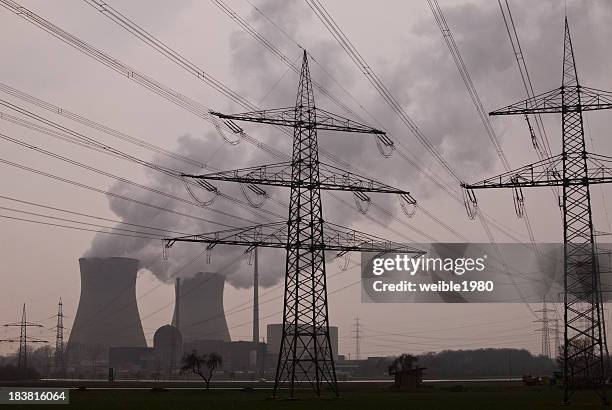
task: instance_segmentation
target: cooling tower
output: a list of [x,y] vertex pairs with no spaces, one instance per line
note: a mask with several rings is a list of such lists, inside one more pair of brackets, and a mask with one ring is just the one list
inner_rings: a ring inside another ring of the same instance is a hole
[[90,351],[99,351],[100,359],[107,358],[108,347],[146,347],[146,342],[137,305],[135,287],[139,261],[135,259],[116,257],[108,258],[79,258],[81,277],[81,290],[78,308],[67,347],[67,352],[72,354],[74,360],[86,360]]
[[204,273],[200,272],[191,277],[182,279],[174,285],[178,287],[178,303],[175,303],[175,310],[172,324],[176,327],[177,309],[180,313],[180,321],[178,327],[182,336],[183,343],[188,343],[200,340],[216,340],[231,341],[223,307],[223,296],[225,277],[219,274],[210,272]]

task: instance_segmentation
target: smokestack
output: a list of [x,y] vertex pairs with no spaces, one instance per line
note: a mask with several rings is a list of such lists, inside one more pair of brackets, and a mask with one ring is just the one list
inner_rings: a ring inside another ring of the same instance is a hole
[[102,357],[106,356],[109,347],[146,347],[146,342],[137,305],[135,289],[139,260],[121,257],[99,258],[79,258],[81,282],[80,300],[67,347],[67,351],[98,349]]
[[180,315],[180,327],[183,343],[189,343],[200,340],[217,340],[230,341],[230,335],[225,316],[223,304],[223,293],[225,281],[225,277],[221,274],[209,272],[204,273],[200,272],[177,283],[178,293],[172,324],[176,327]]
[[254,266],[253,297],[253,342],[259,342],[259,312],[258,289],[258,249],[256,246],[254,249]]

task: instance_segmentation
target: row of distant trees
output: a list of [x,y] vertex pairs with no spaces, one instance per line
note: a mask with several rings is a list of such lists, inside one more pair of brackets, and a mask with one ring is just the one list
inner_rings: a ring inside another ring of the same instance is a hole
[[447,350],[439,352],[432,352],[423,354],[418,357],[419,365],[426,368],[426,374],[428,378],[477,378],[518,376],[526,374],[543,375],[550,375],[559,369],[556,360],[543,356],[534,356],[529,351],[522,349],[510,349],[506,348],[498,349],[488,348],[490,349],[462,350]]
[[[467,378],[517,376],[526,374],[539,375],[551,375],[556,371],[563,371],[565,363],[564,358],[564,349],[562,345],[554,359],[542,356],[535,356],[526,350],[520,349],[488,349],[466,350],[447,350],[440,352],[432,352],[417,356],[403,354],[395,358],[387,368],[390,375],[406,370],[412,369],[418,365],[426,368],[427,378]],[[586,367],[588,362],[592,362],[599,352],[594,352],[589,340],[578,340],[569,350],[568,373],[571,377],[578,370]],[[607,368],[611,368],[609,363]]]
[[[416,356],[405,354],[398,356],[390,364],[387,372],[391,375],[398,371],[414,368],[418,364],[426,369],[427,378],[472,378],[518,376],[525,374],[542,375],[549,375],[556,371],[563,369],[563,349],[559,351],[556,360],[541,356],[535,356],[523,349],[490,349],[462,350],[447,350],[439,352],[431,352]],[[195,351],[183,356],[179,372],[184,375],[191,374],[199,376],[208,388],[215,372],[222,366],[223,359],[218,353],[208,353],[202,354]],[[29,378],[60,376],[54,362],[54,349],[49,346],[28,350],[28,364],[31,369]],[[89,377],[97,374],[97,364],[101,355],[101,348],[99,353],[93,352],[89,355],[89,366],[80,368],[80,360],[72,360],[71,374],[63,373],[64,377],[78,377],[84,373]],[[17,359],[15,354],[11,356],[0,356],[0,380],[15,379]],[[592,353],[586,346],[578,348],[579,353],[567,364],[570,374],[574,368],[582,366]],[[146,376],[155,378],[154,372]],[[75,367],[75,361],[79,364]]]

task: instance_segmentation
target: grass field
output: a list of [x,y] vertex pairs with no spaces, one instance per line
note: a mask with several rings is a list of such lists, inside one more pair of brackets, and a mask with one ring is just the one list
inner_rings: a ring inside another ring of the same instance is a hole
[[[384,390],[358,390],[343,392],[341,399],[323,399],[271,400],[269,390],[213,390],[209,391],[197,390],[172,390],[160,392],[145,390],[103,390],[71,391],[70,396],[70,405],[46,405],[42,408],[83,409],[93,410],[102,409],[144,409],[151,410],[194,409],[229,410],[246,409],[253,410],[266,409],[325,410],[329,409],[340,410],[370,409],[383,410],[391,409],[438,410],[476,410],[481,409],[508,410],[555,409],[593,409],[602,408],[600,400],[591,393],[581,393],[574,396],[573,403],[568,406],[561,406],[561,389],[554,387],[495,386],[475,386],[462,389],[447,387],[430,388],[416,392],[399,392]],[[41,409],[40,405],[12,405],[4,407],[10,409]]]

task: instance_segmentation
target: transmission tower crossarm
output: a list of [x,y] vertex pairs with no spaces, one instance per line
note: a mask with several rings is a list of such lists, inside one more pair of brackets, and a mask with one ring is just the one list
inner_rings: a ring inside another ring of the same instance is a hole
[[165,247],[169,248],[173,246],[175,242],[187,242],[204,243],[208,244],[206,248],[211,250],[216,244],[239,245],[253,247],[261,247],[286,248],[287,226],[286,222],[274,222],[276,223],[263,224],[206,233],[164,239]]
[[[610,109],[612,108],[612,92],[576,85],[560,87],[499,109],[488,113],[493,116],[507,115],[528,114],[558,113],[564,112],[592,111]],[[580,93],[580,99],[572,103],[563,102],[563,94]]]
[[25,325],[31,327],[44,327],[43,325],[31,322],[14,322],[16,323],[11,323],[5,324],[2,326],[8,327],[12,327],[12,326],[16,327]]
[[[34,338],[28,336],[25,340],[26,340],[27,343],[49,343],[47,342],[49,341],[40,339]],[[20,342],[20,338],[13,338],[11,339],[0,339],[0,342],[7,343],[15,343]]]
[[311,118],[316,120],[306,122],[299,118],[296,118],[296,107],[283,108],[255,111],[235,114],[224,114],[219,112],[211,111],[209,113],[222,119],[251,122],[291,127],[302,127],[320,130],[336,131],[360,133],[386,135],[385,132],[339,115],[335,114],[319,108],[311,108],[309,114]]
[[[201,180],[215,180],[254,184],[290,187],[310,188],[313,183],[307,182],[292,181],[292,162],[278,163],[199,175],[182,174],[183,177]],[[403,195],[409,203],[417,203],[407,191],[390,186],[374,179],[361,176],[334,166],[319,162],[319,171],[320,177],[316,184],[319,189],[358,192],[389,193]]]
[[561,175],[557,170],[562,164],[562,155],[557,155],[502,174],[471,184],[463,183],[462,187],[468,189],[500,188],[517,187],[556,186],[563,185],[563,180]]
[[563,168],[563,155],[561,154],[524,166],[516,170],[510,171],[481,181],[473,184],[463,184],[462,186],[467,189],[502,188],[516,188],[550,186],[573,186],[589,184],[612,183],[612,157],[603,155],[586,152],[578,155],[566,154],[566,161],[581,161],[586,160],[587,168],[587,178],[581,175],[566,174],[564,179],[558,170]]
[[[313,250],[313,245],[305,243],[292,243],[288,245],[287,223],[283,222],[266,224],[193,235],[164,239],[165,245],[168,249],[178,242],[207,243],[207,249],[211,249],[220,244],[229,245],[238,245],[248,247],[247,252],[251,249],[256,247],[285,248],[289,247],[298,249]],[[314,245],[316,250],[336,251],[342,254],[352,251],[386,253],[408,253],[417,256],[426,252],[408,245],[388,240],[372,235],[324,221],[324,230],[323,243]]]
[[351,251],[385,253],[402,253],[411,254],[416,257],[425,254],[427,252],[409,245],[392,241],[359,231],[328,222],[324,222],[324,236],[325,250],[329,250],[338,251],[342,254]]

